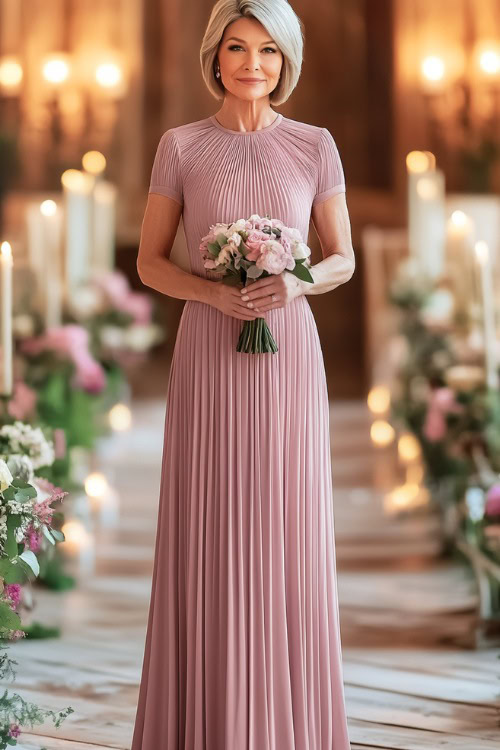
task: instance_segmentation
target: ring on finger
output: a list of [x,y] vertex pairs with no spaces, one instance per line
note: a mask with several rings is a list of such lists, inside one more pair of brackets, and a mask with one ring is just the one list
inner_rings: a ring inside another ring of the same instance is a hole
[[273,303],[277,301],[277,296],[274,292],[271,296],[271,299]]

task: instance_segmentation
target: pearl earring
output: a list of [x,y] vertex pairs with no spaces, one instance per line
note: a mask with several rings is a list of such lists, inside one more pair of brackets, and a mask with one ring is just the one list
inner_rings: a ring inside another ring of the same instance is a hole
[[217,68],[216,72],[215,74],[218,79],[220,76],[220,68]]

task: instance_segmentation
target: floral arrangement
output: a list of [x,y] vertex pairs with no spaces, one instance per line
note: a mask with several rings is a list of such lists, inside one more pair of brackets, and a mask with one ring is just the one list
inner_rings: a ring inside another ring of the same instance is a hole
[[483,621],[494,624],[500,637],[500,390],[486,386],[483,337],[473,326],[469,328],[455,312],[453,294],[441,282],[436,285],[413,274],[408,264],[402,264],[388,294],[399,313],[399,331],[391,340],[388,359],[392,373],[391,392],[391,415],[394,422],[401,423],[415,435],[421,447],[425,474],[431,497],[441,511],[445,548],[462,552],[472,567],[478,580],[481,603],[480,614]]
[[[19,612],[23,597],[22,583],[38,575],[40,571],[37,555],[47,546],[55,546],[57,542],[64,541],[64,533],[53,526],[56,514],[52,504],[61,501],[68,493],[35,474],[39,469],[52,463],[55,455],[53,443],[46,438],[41,428],[18,421],[4,425],[0,428],[0,641],[15,641],[25,636],[27,632],[22,628]],[[22,726],[32,727],[50,717],[58,728],[65,717],[74,711],[69,706],[57,714],[53,711],[41,709],[34,704],[26,702],[16,693],[10,695],[6,689],[0,699],[0,749],[16,745]],[[0,678],[14,675],[12,664],[17,664],[3,653],[0,659]]]
[[126,276],[117,270],[92,275],[88,281],[75,289],[68,303],[68,312],[76,322],[88,328],[91,336],[91,347],[97,359],[102,362],[115,362],[125,364],[134,359],[140,360],[143,355],[163,339],[163,328],[154,318],[155,309],[152,298],[147,294],[131,290]]
[[[39,334],[20,337],[16,343],[16,374],[13,393],[6,405],[6,413],[9,418],[31,419],[56,429],[63,430],[68,447],[76,445],[91,448],[97,436],[97,417],[115,389],[115,380],[96,358],[91,350],[91,341],[89,331],[81,325],[70,323],[49,328]],[[56,466],[58,473],[69,474],[68,455]]]
[[[313,283],[313,279],[310,273],[310,248],[304,243],[300,232],[296,229],[285,226],[280,220],[253,214],[247,219],[240,219],[230,224],[218,223],[210,227],[210,232],[201,239],[200,248],[205,268],[224,274],[222,281],[230,285],[236,285],[241,282],[245,285],[258,278],[281,273],[286,270],[303,280]],[[273,336],[264,318],[260,317],[253,320],[245,321],[236,348],[238,352],[255,353],[274,353],[279,351]]]
[[63,364],[72,363],[74,372],[71,382],[72,387],[80,388],[90,393],[100,393],[106,385],[106,375],[101,365],[92,355],[89,348],[90,339],[88,331],[80,325],[68,324],[49,328],[41,335],[24,339],[21,344],[21,351],[31,357],[45,357],[51,360],[51,368],[57,369],[54,358],[60,360]]

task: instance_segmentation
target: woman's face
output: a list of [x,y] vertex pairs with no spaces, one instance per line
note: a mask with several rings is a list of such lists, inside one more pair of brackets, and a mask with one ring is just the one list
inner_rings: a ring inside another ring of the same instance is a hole
[[[227,26],[220,44],[217,56],[219,63],[222,83],[227,91],[236,97],[247,101],[251,101],[268,96],[277,87],[282,66],[283,56],[277,45],[271,38],[269,33],[261,23],[254,19],[246,18],[241,18]],[[257,79],[252,82],[245,82],[245,79]]]

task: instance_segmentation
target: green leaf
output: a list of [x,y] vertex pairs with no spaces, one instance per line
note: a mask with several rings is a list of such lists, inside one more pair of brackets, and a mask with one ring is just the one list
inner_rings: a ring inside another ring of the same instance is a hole
[[314,279],[308,269],[301,263],[296,261],[294,269],[288,272],[294,274],[298,278],[302,280],[307,282],[314,283]]
[[0,601],[0,630],[11,630],[20,629],[21,623],[19,615],[12,610],[8,604],[4,601]]
[[51,528],[50,530],[51,534],[54,538],[56,541],[61,542],[65,541],[65,536],[63,532],[59,530]]
[[55,545],[55,540],[50,531],[44,524],[42,527],[42,531],[44,535],[48,540],[51,544]]
[[7,520],[7,539],[5,545],[5,554],[10,558],[16,557],[18,552],[18,544],[15,538],[15,530],[22,520],[20,516],[16,515],[10,515]]
[[34,553],[30,550],[25,550],[20,556],[19,554],[19,559],[24,561],[31,569],[37,577],[39,573],[39,564],[37,559]]

